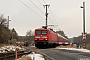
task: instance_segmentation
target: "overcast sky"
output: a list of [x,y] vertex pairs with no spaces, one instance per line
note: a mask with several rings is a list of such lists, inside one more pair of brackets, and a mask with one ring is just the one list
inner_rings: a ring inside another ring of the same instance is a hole
[[[63,30],[68,37],[72,37],[76,36],[81,35],[81,34],[83,30],[82,26],[83,24],[82,18],[83,14],[82,11],[83,13],[83,9],[82,9],[79,7],[83,5],[83,1],[85,1],[86,5],[85,8],[86,6],[85,10],[86,8],[86,29],[87,33],[90,33],[90,0],[21,0],[21,2],[18,0],[0,0],[0,14],[4,14],[4,17],[7,18],[7,16],[10,16],[10,25],[9,27],[10,29],[15,28],[15,29],[19,35],[26,35],[26,32],[29,30],[35,30],[33,29],[38,28],[42,26],[43,25],[45,25],[45,8],[42,6],[45,5],[45,1],[48,4],[50,4],[48,11],[49,15],[48,22],[49,26],[51,24],[55,25],[55,30],[56,29],[60,29]],[[57,24],[59,27],[60,28],[56,27],[56,26]],[[54,18],[52,17],[54,16]],[[22,2],[24,3],[21,3]],[[26,5],[28,6],[25,6]],[[53,13],[53,16],[52,15]]]

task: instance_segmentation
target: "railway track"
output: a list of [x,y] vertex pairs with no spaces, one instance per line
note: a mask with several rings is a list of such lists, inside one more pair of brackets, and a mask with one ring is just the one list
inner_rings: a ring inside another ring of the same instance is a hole
[[[16,52],[9,52],[5,53],[0,53],[0,60],[15,60],[16,54]],[[33,51],[26,50],[24,51],[18,51],[18,55],[17,53],[18,57],[18,58],[22,56],[23,55],[29,54]]]
[[[18,54],[18,58],[20,58],[24,55],[26,55],[32,53],[34,51],[36,53],[43,55],[43,56],[45,59],[46,60],[53,60],[45,54],[39,51],[43,50],[44,49],[40,49],[33,47],[23,47],[23,48],[27,49],[22,51],[18,50],[17,52],[18,52],[17,56]],[[16,58],[16,52],[14,51],[10,52],[4,53],[0,53],[0,60],[15,60]]]

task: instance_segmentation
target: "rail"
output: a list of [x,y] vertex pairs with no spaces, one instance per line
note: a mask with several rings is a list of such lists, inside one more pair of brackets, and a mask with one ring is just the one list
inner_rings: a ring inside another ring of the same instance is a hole
[[[15,60],[15,56],[16,56],[15,52],[9,52],[7,53],[0,53],[0,60]],[[33,51],[18,51],[18,57],[22,57],[20,56],[25,55],[31,53]]]

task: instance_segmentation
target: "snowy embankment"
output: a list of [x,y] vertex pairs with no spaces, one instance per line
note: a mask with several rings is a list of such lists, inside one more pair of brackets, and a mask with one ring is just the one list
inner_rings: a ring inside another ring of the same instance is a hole
[[[32,59],[37,60],[45,60],[42,55],[33,53],[26,55],[24,55],[20,58],[17,60],[31,60],[29,59],[34,60]],[[10,52],[14,51],[12,52],[16,51],[17,48],[20,52],[21,51],[26,49],[16,46],[11,45],[9,46],[4,46],[0,48],[0,53],[5,53]]]
[[27,54],[29,55],[24,55],[20,58],[17,60],[45,60],[42,55],[38,54],[33,54],[35,55],[31,54]]
[[5,53],[15,51],[17,48],[20,52],[21,51],[26,49],[16,46],[11,45],[9,46],[4,46],[0,48],[0,53]]
[[84,52],[86,52],[90,53],[90,50],[86,49],[77,48],[79,49],[75,48],[55,48],[57,49],[61,49],[72,50]]

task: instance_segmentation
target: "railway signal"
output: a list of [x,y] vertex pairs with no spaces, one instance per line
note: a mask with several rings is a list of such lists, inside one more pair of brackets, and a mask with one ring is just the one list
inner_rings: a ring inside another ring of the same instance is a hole
[[82,33],[82,37],[83,35],[82,40],[86,40],[86,34],[88,33]]

